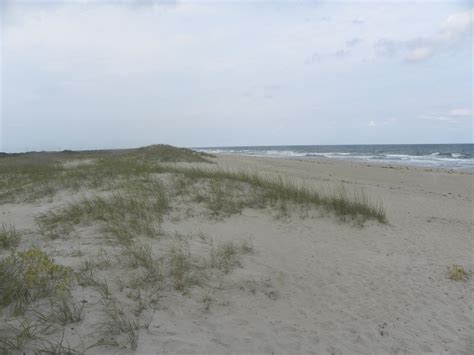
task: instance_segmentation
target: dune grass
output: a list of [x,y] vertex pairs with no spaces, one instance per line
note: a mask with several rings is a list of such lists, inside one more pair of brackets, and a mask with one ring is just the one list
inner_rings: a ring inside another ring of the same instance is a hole
[[46,323],[59,324],[63,326],[80,322],[83,318],[83,311],[86,301],[75,303],[69,296],[63,295],[57,298],[59,299],[51,298],[50,301],[50,308],[49,312],[45,313],[38,311],[34,311],[37,318]]
[[143,326],[138,319],[128,315],[119,302],[116,299],[112,298],[106,302],[103,312],[103,320],[98,325],[97,332],[103,338],[95,345],[108,345],[121,346],[129,349],[135,351],[138,345],[139,329]]
[[160,183],[147,181],[136,185],[132,184],[122,193],[117,192],[108,197],[104,197],[97,195],[91,198],[85,198],[64,208],[54,211],[50,211],[37,217],[38,224],[43,233],[55,237],[59,235],[67,235],[73,230],[74,226],[83,223],[102,222],[104,231],[113,236],[122,244],[129,244],[136,235],[145,235],[151,238],[157,237],[161,233],[159,226],[164,214],[168,208],[168,202],[163,189]]
[[[139,171],[139,175],[125,179],[116,185],[117,190],[107,197],[100,195],[73,203],[64,208],[38,216],[37,220],[41,230],[52,237],[69,234],[77,224],[101,222],[105,231],[110,235],[114,235],[121,244],[128,244],[137,234],[155,238],[161,234],[160,225],[164,215],[170,210],[174,195],[194,195],[193,202],[204,203],[212,216],[237,214],[245,207],[263,207],[280,202],[280,206],[286,206],[286,202],[320,208],[333,213],[342,220],[356,220],[362,223],[371,219],[386,224],[386,215],[382,202],[372,203],[364,192],[350,194],[342,188],[331,193],[320,193],[279,177],[270,178],[244,172],[234,172],[214,169],[190,168],[182,168],[168,165],[145,163],[130,163],[136,170],[127,170],[129,175],[134,171]],[[158,179],[152,177],[164,174],[172,174],[178,182],[173,191],[164,187]],[[121,170],[126,163],[122,162],[118,165]]]
[[247,241],[243,241],[239,243],[233,242],[227,242],[219,244],[211,249],[210,262],[211,267],[223,270],[225,273],[229,273],[233,268],[240,265],[240,259],[241,255],[246,254],[253,252],[253,248],[251,244]]
[[[73,298],[72,285],[90,289],[104,311],[96,334],[101,336],[96,346],[109,345],[120,346],[133,350],[137,347],[140,330],[150,325],[143,322],[143,311],[150,310],[162,292],[177,292],[188,295],[194,287],[209,288],[202,299],[208,312],[215,296],[213,291],[221,287],[223,278],[235,268],[243,265],[245,254],[253,253],[253,247],[249,241],[218,242],[214,245],[211,238],[201,238],[197,254],[194,248],[196,241],[163,231],[162,227],[176,207],[178,215],[182,205],[213,218],[221,218],[240,213],[243,208],[270,208],[279,207],[282,214],[291,214],[295,206],[322,209],[334,214],[344,221],[361,221],[374,220],[383,224],[387,221],[383,204],[371,201],[365,193],[350,193],[343,189],[323,193],[303,186],[297,182],[277,176],[265,176],[254,173],[218,169],[215,165],[207,164],[185,168],[175,162],[209,163],[212,156],[167,146],[152,146],[134,150],[48,153],[7,156],[0,159],[0,203],[15,201],[30,201],[52,196],[64,189],[74,192],[86,190],[82,198],[74,195],[75,200],[66,206],[47,211],[37,217],[38,226],[44,235],[50,238],[68,238],[83,233],[81,227],[97,227],[110,241],[95,255],[78,255],[82,262],[75,273],[69,268],[57,264],[43,252],[37,249],[15,252],[20,239],[13,226],[2,225],[0,229],[0,249],[12,249],[11,253],[0,261],[0,307],[11,308],[14,314],[30,320],[32,302],[46,298],[50,300],[50,307],[34,314],[39,323],[22,323],[12,332],[1,350],[23,351],[43,336],[45,326],[54,327],[55,337],[62,328],[63,336],[57,341],[41,343],[45,353],[75,353],[64,338],[65,326],[83,321],[85,303]],[[117,267],[121,276],[116,278]]]
[[0,353],[5,354],[20,353],[23,351],[28,350],[27,345],[31,342],[39,339],[39,335],[41,328],[41,324],[37,322],[32,322],[24,319],[13,324],[7,323],[1,326],[0,331],[2,335],[0,338]]
[[[371,202],[365,193],[350,194],[342,189],[331,193],[321,193],[280,177],[263,177],[257,174],[196,167],[186,168],[165,164],[171,162],[183,162],[208,163],[211,156],[185,149],[162,145],[158,145],[131,150],[112,151],[29,154],[17,156],[8,156],[0,159],[0,203],[10,202],[22,198],[29,201],[54,194],[61,189],[86,189],[113,190],[125,186],[140,186],[140,179],[149,180],[152,175],[169,173],[185,177],[176,183],[178,193],[186,193],[185,181],[207,181],[211,188],[207,196],[196,196],[206,202],[212,214],[216,215],[220,213],[231,214],[239,212],[243,207],[283,201],[323,208],[334,213],[342,219],[376,220],[382,223],[386,223],[386,214],[381,202]],[[258,193],[259,200],[255,199],[244,201],[227,197],[240,189],[239,184],[246,184]],[[72,159],[92,159],[93,163],[68,168],[64,163]]]
[[17,247],[20,241],[20,237],[15,228],[13,225],[8,225],[4,223],[0,226],[0,249],[13,249]]
[[[221,210],[223,205],[223,196],[228,196],[230,192],[222,190],[218,183],[233,182],[244,183],[257,190],[261,195],[253,195],[252,203],[257,205],[267,202],[273,203],[280,201],[287,201],[299,204],[303,204],[323,208],[328,211],[332,212],[343,220],[350,218],[364,221],[373,219],[381,223],[387,223],[385,210],[381,202],[372,203],[364,192],[359,192],[352,195],[342,188],[331,193],[327,193],[323,194],[299,185],[290,180],[286,180],[279,176],[271,178],[267,177],[263,177],[256,173],[236,172],[221,170],[213,170],[198,168],[184,168],[168,167],[167,170],[176,174],[180,174],[192,180],[207,180],[216,186],[210,198],[211,203],[215,206],[210,208],[216,210]],[[236,205],[229,207],[237,210]]]
[[177,162],[200,163],[213,163],[210,159],[215,157],[213,155],[201,152],[197,152],[189,149],[183,148],[178,148],[168,145],[153,145],[146,147],[137,149],[130,154],[148,160],[157,160],[161,162]]
[[72,280],[72,269],[57,264],[49,257],[45,253],[38,249],[30,249],[23,252],[13,253],[0,261],[0,306],[4,307],[13,304],[13,314],[22,314],[27,305],[38,298],[51,296],[61,293],[68,293]]
[[[175,163],[179,162],[198,163],[211,163],[211,155],[165,145],[155,145],[138,149],[71,152],[51,152],[16,154],[10,154],[0,157],[0,204],[5,203],[23,201],[29,202],[46,197],[51,197],[60,190],[65,189],[77,190],[84,189],[111,188],[122,179],[158,172],[162,170],[156,163]],[[90,164],[81,164],[68,167],[66,163],[72,161],[84,161],[89,160]]]

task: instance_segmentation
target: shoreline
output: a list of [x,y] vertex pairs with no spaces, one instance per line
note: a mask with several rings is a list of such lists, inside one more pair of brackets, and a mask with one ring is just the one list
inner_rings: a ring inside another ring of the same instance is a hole
[[[354,162],[363,164],[384,165],[408,167],[427,169],[435,169],[459,171],[471,173],[474,173],[474,165],[465,163],[474,161],[472,158],[466,159],[461,159],[457,157],[447,158],[441,158],[437,161],[429,160],[422,162],[414,163],[411,159],[433,157],[434,153],[429,155],[411,155],[401,154],[407,159],[385,159],[381,156],[375,159],[370,156],[365,157],[358,155],[352,155],[348,152],[340,153],[311,152],[281,151],[281,154],[271,154],[270,152],[278,152],[271,150],[266,153],[259,153],[255,150],[253,153],[249,153],[244,150],[238,151],[246,147],[236,147],[240,149],[232,151],[231,148],[222,149],[192,148],[197,151],[217,155],[223,155],[263,158],[288,159],[313,160],[332,160],[344,162]],[[333,156],[326,156],[323,154],[341,154]],[[457,162],[458,164],[448,162],[450,159]],[[270,148],[280,148],[278,147],[267,147]],[[258,149],[263,147],[254,147]],[[375,152],[372,154],[380,154]]]
[[433,167],[417,165],[389,162],[375,161],[351,159],[325,158],[313,157],[296,157],[276,156],[254,155],[249,155],[233,153],[232,154],[224,153],[212,153],[212,155],[222,159],[226,157],[236,157],[244,159],[265,159],[274,160],[276,161],[281,160],[296,161],[308,163],[325,164],[325,163],[332,164],[340,164],[349,166],[370,167],[388,169],[424,171],[427,172],[474,175],[474,169],[446,167]]

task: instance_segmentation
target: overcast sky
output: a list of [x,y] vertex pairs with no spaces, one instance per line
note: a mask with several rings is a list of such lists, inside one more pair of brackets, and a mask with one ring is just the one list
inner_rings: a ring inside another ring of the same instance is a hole
[[160,143],[191,147],[210,146],[310,144],[441,143],[472,142],[473,132],[473,57],[473,13],[471,1],[414,2],[238,1],[229,2],[141,1],[2,1],[1,6],[1,151],[131,147]]

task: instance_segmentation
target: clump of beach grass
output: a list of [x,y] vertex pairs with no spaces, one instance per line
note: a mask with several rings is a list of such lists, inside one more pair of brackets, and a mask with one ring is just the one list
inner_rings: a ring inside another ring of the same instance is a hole
[[163,278],[161,263],[153,257],[151,245],[134,243],[128,246],[124,249],[123,254],[127,257],[129,266],[133,268],[141,268],[144,272],[142,276],[134,279],[135,285],[154,285],[161,282]]
[[0,228],[0,249],[12,249],[17,247],[20,241],[20,237],[15,228],[13,225],[8,225],[4,223],[3,222]]
[[13,303],[14,314],[18,314],[22,313],[27,305],[39,298],[44,297],[53,296],[59,293],[68,293],[72,282],[72,269],[55,263],[52,259],[39,249],[30,249],[23,252],[13,253],[0,261],[0,306],[6,306]]
[[81,270],[79,273],[75,274],[79,285],[83,287],[90,287],[96,290],[103,299],[109,299],[111,296],[111,291],[108,283],[105,278],[102,278],[96,275],[94,269],[89,269],[85,270]]
[[56,299],[54,298],[50,299],[50,311],[47,313],[36,311],[35,314],[39,319],[45,322],[56,324],[64,325],[76,323],[80,322],[83,318],[83,310],[85,305],[88,301],[83,300],[80,302],[75,302],[69,297],[64,295]]
[[381,201],[372,203],[364,192],[360,191],[351,195],[343,189],[330,193],[322,193],[309,189],[306,187],[285,179],[280,176],[274,177],[263,177],[256,173],[236,172],[221,170],[213,170],[198,168],[184,168],[168,167],[167,169],[176,174],[181,174],[195,181],[202,180],[210,181],[213,186],[218,186],[214,190],[215,194],[214,201],[211,205],[211,212],[213,209],[212,205],[216,206],[215,210],[222,206],[223,197],[224,193],[219,185],[228,182],[237,183],[244,183],[254,189],[249,191],[252,194],[253,198],[240,203],[240,207],[251,207],[252,205],[263,205],[267,200],[269,204],[274,204],[279,201],[285,201],[322,208],[328,211],[332,212],[343,220],[352,219],[356,219],[362,221],[371,220],[375,220],[381,223],[387,223],[385,210]]
[[107,345],[122,346],[128,348],[133,351],[137,350],[139,335],[139,329],[148,326],[141,323],[138,319],[127,314],[126,310],[123,307],[116,299],[112,298],[105,304],[103,311],[103,320],[98,325],[98,334],[103,338],[95,345]]
[[211,252],[210,261],[211,267],[223,270],[226,273],[230,272],[231,269],[237,266],[240,266],[240,256],[243,254],[248,254],[253,252],[253,247],[249,241],[243,241],[239,243],[235,242],[225,242],[217,245],[217,247],[212,247]]
[[189,247],[184,243],[177,243],[172,245],[165,257],[168,274],[174,289],[184,293],[192,286],[198,283],[195,267],[193,263]]
[[135,236],[144,235],[153,238],[161,234],[159,225],[165,212],[168,208],[168,203],[163,188],[156,182],[151,186],[141,186],[137,189],[114,194],[110,197],[97,196],[90,198],[85,198],[62,209],[48,212],[37,217],[38,224],[43,233],[50,235],[67,235],[73,230],[74,226],[83,223],[102,222],[104,230],[122,244],[130,244]]
[[15,320],[14,323],[10,322],[9,323],[5,322],[0,328],[0,353],[5,354],[19,353],[34,350],[31,348],[27,348],[28,344],[37,340],[41,339],[40,334],[45,328],[38,322],[33,322],[26,319],[21,319],[19,320]]

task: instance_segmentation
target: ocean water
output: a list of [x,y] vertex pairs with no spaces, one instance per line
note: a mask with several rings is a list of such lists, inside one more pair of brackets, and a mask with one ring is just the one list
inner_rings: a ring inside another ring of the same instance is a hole
[[195,150],[209,153],[232,154],[251,156],[259,156],[293,158],[305,159],[324,158],[345,160],[364,161],[373,163],[409,165],[413,166],[469,170],[474,170],[474,144],[429,144],[415,145],[319,145],[297,146],[257,146],[235,147],[210,147],[196,148]]

